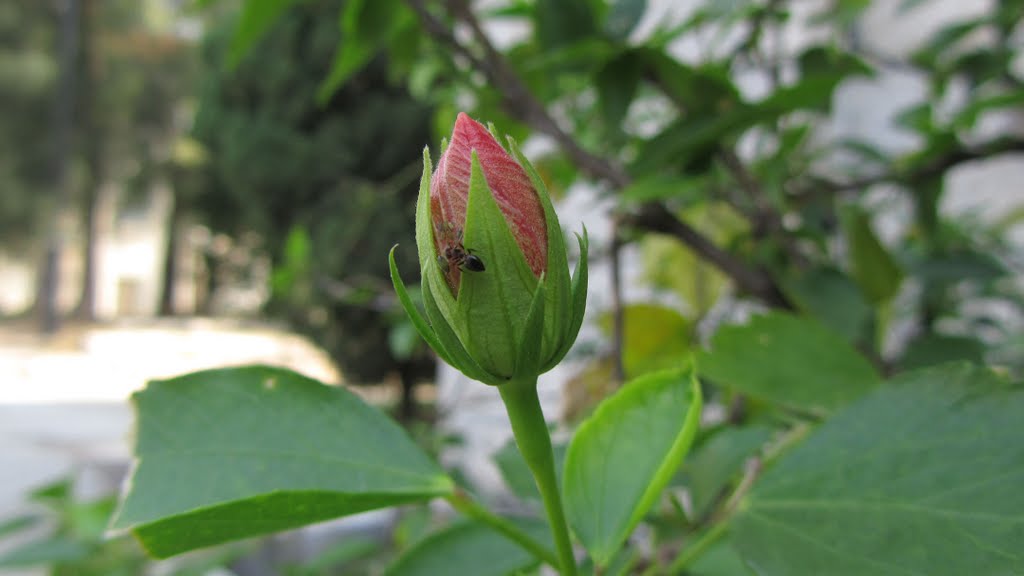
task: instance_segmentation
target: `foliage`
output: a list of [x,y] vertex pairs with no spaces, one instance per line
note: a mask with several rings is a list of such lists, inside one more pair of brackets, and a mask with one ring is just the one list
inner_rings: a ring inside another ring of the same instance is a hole
[[[269,313],[314,337],[339,364],[349,380],[377,382],[400,360],[423,360],[423,353],[389,346],[389,331],[392,321],[381,292],[388,287],[388,262],[370,257],[400,242],[411,246],[419,153],[427,139],[429,107],[411,98],[403,87],[389,81],[384,57],[376,58],[327,100],[318,101],[315,94],[329,64],[339,36],[334,21],[340,2],[320,2],[291,7],[267,22],[247,12],[240,17],[240,33],[232,19],[218,19],[205,40],[203,50],[204,74],[193,134],[209,156],[195,207],[196,215],[216,231],[236,236],[256,234],[274,267]],[[236,47],[258,21],[262,34],[240,53]],[[408,254],[400,256],[404,265],[414,268]],[[265,3],[252,3],[254,11]]]
[[[10,519],[0,524],[0,539],[17,539],[15,545],[0,555],[0,570],[46,567],[52,576],[136,576],[153,563],[131,537],[108,538],[105,533],[107,524],[117,502],[114,495],[86,501],[75,498],[75,486],[67,479],[36,489],[30,497],[37,509],[30,513]],[[216,553],[197,556],[165,567],[167,576],[198,576],[225,564],[238,554],[238,550],[223,548]]]
[[[949,173],[960,165],[1024,150],[1018,136],[981,130],[984,118],[1021,105],[1024,83],[1012,66],[1021,2],[1004,0],[976,18],[942,28],[897,67],[928,79],[926,94],[893,121],[917,139],[899,155],[872,141],[837,138],[822,129],[845,82],[894,73],[893,65],[844,40],[870,3],[839,0],[797,22],[795,4],[774,1],[704,5],[687,14],[663,16],[641,0],[498,3],[479,8],[462,3],[384,2],[385,17],[369,2],[348,1],[331,20],[344,32],[332,72],[304,82],[304,97],[330,102],[355,86],[366,71],[406,80],[409,92],[435,104],[435,130],[444,135],[462,108],[503,128],[550,138],[556,150],[536,164],[552,189],[589,179],[617,204],[616,225],[607,249],[614,259],[621,244],[657,251],[647,276],[664,303],[631,303],[609,313],[607,354],[626,376],[571,435],[559,476],[539,408],[530,414],[523,381],[500,385],[524,462],[503,453],[502,469],[526,501],[536,497],[523,486],[524,464],[534,475],[551,531],[534,532],[536,509],[526,506],[527,521],[494,513],[417,449],[380,414],[351,397],[285,371],[245,368],[185,376],[174,386],[155,382],[137,398],[140,464],[115,526],[134,531],[159,555],[401,502],[445,498],[466,522],[442,527],[392,565],[393,573],[417,573],[445,556],[470,573],[518,573],[542,562],[570,575],[579,568],[566,559],[559,499],[588,571],[605,574],[1001,574],[1024,572],[1024,499],[1020,493],[1024,404],[1020,357],[1020,260],[1002,222],[985,224],[940,210]],[[233,44],[255,50],[275,33],[263,18],[288,23],[294,13],[268,11],[272,3],[255,1],[244,6],[242,20],[262,23],[243,30]],[[207,458],[224,459],[240,446],[232,483],[210,483]],[[264,164],[245,163],[252,181],[305,182],[313,170],[260,174]],[[507,18],[527,32],[496,46],[484,25]],[[822,33],[794,49],[773,39],[793,24]],[[196,414],[211,425],[216,455],[196,448]],[[271,219],[305,204],[280,195],[263,197]],[[311,240],[289,242],[293,262],[315,251]],[[891,205],[910,206],[899,226],[885,224]],[[256,433],[271,419],[286,425],[280,438]],[[479,550],[501,555],[509,564],[475,564]],[[699,43],[699,53],[682,59],[676,51],[685,42]],[[179,477],[182,492],[166,498],[168,475]],[[754,316],[735,326],[717,321],[733,313]],[[981,49],[964,39],[975,32],[989,43]],[[265,405],[270,394],[281,395],[271,418]],[[386,62],[364,56],[383,48],[392,56]],[[761,79],[759,92],[746,87],[748,77]],[[306,140],[280,132],[300,149]],[[637,317],[651,327],[638,336]]]
[[53,12],[46,3],[9,3],[0,10],[0,78],[0,107],[9,112],[0,116],[0,182],[4,190],[0,197],[0,231],[5,242],[22,241],[14,246],[25,246],[24,239],[32,232],[40,217],[40,192],[47,191],[52,184],[51,169],[52,143],[46,132],[53,106],[51,96],[57,77],[57,67],[51,53],[54,37]]

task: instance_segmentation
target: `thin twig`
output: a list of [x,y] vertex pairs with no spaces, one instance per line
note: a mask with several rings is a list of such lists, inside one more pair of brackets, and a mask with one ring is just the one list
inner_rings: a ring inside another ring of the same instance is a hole
[[[501,93],[505,107],[517,117],[540,132],[553,138],[578,166],[592,177],[607,181],[617,188],[623,188],[630,183],[630,176],[610,159],[598,156],[581,147],[571,135],[561,129],[542,103],[534,96],[512,68],[502,54],[498,52],[482,28],[479,21],[465,0],[451,0],[448,4],[453,15],[468,26],[475,40],[483,49],[482,71]],[[410,0],[417,3],[421,0]]]
[[832,181],[816,177],[802,194],[798,192],[797,197],[815,194],[857,192],[881,183],[894,183],[913,186],[940,175],[961,164],[1002,154],[1024,152],[1024,139],[1017,137],[999,137],[979,146],[953,149],[929,162],[907,169],[891,171],[846,181]]
[[734,281],[740,290],[760,299],[768,305],[785,309],[793,309],[792,304],[766,272],[749,267],[746,263],[719,247],[688,224],[675,217],[663,205],[651,203],[643,206],[639,212],[624,218],[624,222],[639,229],[666,234],[680,239],[704,259],[715,266]]
[[625,345],[624,339],[625,331],[625,314],[622,293],[622,278],[621,261],[622,239],[618,218],[614,218],[612,224],[612,240],[610,250],[610,264],[613,329],[612,341],[613,377],[617,386],[625,382],[625,374],[623,356]]
[[770,237],[776,239],[794,264],[803,264],[807,260],[797,247],[786,230],[780,212],[772,205],[764,188],[756,179],[739,157],[732,149],[724,148],[719,153],[718,157],[721,162],[748,197],[753,207],[751,213],[747,215],[753,225],[754,238],[765,238]]

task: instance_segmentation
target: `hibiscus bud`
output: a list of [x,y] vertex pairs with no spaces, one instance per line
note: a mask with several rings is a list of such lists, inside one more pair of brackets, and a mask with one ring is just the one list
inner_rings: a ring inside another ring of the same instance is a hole
[[543,182],[512,140],[508,153],[485,127],[461,113],[433,175],[428,149],[424,153],[424,170],[417,207],[416,228],[426,319],[409,300],[392,257],[391,268],[396,291],[418,330],[440,357],[474,379],[497,385],[514,378],[533,378],[558,364],[575,340],[584,314],[586,287],[586,237],[579,237],[581,259],[570,281],[563,235]]
[[[434,227],[434,242],[439,255],[444,256],[446,250],[451,253],[453,245],[460,242],[465,222],[470,183],[472,152],[476,152],[488,186],[532,272],[539,278],[547,267],[547,234],[544,210],[537,192],[525,170],[504,150],[487,129],[464,113],[460,113],[457,118],[451,140],[441,157],[431,180],[430,191],[431,221]],[[457,294],[461,274],[459,266],[448,266],[447,280],[452,291]]]

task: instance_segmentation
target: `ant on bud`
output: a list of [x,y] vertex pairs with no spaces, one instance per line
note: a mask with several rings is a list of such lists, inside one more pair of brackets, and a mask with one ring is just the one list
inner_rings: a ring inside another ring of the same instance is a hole
[[452,265],[461,270],[475,272],[482,272],[486,270],[483,260],[478,256],[473,254],[473,250],[465,248],[462,242],[463,233],[461,228],[457,228],[449,222],[437,225],[437,230],[444,243],[443,253],[437,257],[440,267],[446,275]]

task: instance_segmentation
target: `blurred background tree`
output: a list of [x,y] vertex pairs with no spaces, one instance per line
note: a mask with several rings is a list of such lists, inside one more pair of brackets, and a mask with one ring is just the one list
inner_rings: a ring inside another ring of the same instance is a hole
[[[412,246],[414,207],[421,169],[419,160],[422,148],[430,139],[431,106],[411,97],[405,87],[388,77],[387,54],[374,55],[369,65],[324,101],[315,98],[339,41],[336,18],[341,2],[316,2],[293,5],[273,21],[250,49],[239,55],[232,40],[239,23],[230,16],[213,23],[203,44],[203,77],[193,136],[206,149],[205,187],[192,204],[201,220],[218,232],[237,237],[253,234],[272,262],[271,291],[266,311],[314,339],[329,352],[350,382],[378,382],[397,369],[408,394],[417,378],[432,375],[432,362],[394,309],[385,257],[379,257],[397,242]],[[417,269],[414,251],[403,251],[403,268]],[[411,410],[411,398],[407,398],[405,411]]]
[[[137,2],[78,0],[64,3],[12,2],[0,9],[0,26],[4,27],[0,74],[4,76],[0,100],[9,113],[0,118],[0,145],[5,159],[0,166],[4,192],[0,201],[0,219],[6,248],[17,253],[44,255],[49,233],[56,227],[64,250],[75,250],[74,240],[81,238],[82,278],[72,317],[87,321],[95,319],[97,212],[104,186],[133,180],[151,182],[152,168],[166,162],[173,142],[182,129],[182,103],[191,90],[191,46],[180,37],[161,31],[157,23],[172,16],[147,4],[141,10]],[[47,286],[42,262],[37,299],[29,315],[47,307],[55,309],[60,277]],[[149,188],[140,187],[120,200],[132,203],[149,192]],[[79,220],[77,225],[66,225],[67,218]],[[61,61],[65,45],[69,59]]]
[[0,7],[0,105],[5,110],[18,112],[0,114],[0,179],[3,189],[0,199],[0,234],[5,245],[15,250],[28,251],[36,247],[33,233],[41,223],[44,197],[40,193],[50,185],[51,152],[46,130],[49,125],[53,107],[52,100],[57,74],[57,66],[52,49],[56,35],[55,16],[52,6],[46,3],[12,2]]
[[[56,4],[16,2],[0,8],[2,104],[17,111],[0,119],[0,221],[7,248],[41,255],[44,239],[39,233],[58,211],[80,220],[84,278],[76,316],[93,318],[95,210],[105,185],[129,189],[120,200],[127,204],[166,184],[173,195],[159,312],[175,315],[178,244],[197,223],[247,249],[249,262],[269,261],[264,311],[322,344],[352,381],[375,382],[394,372],[408,385],[431,371],[429,357],[391,304],[383,255],[395,241],[409,245],[420,148],[443,137],[460,109],[538,145],[540,168],[556,195],[583,181],[610,207],[610,236],[594,245],[611,269],[608,305],[591,348],[602,355],[588,378],[618,380],[660,366],[707,341],[720,320],[742,309],[774,308],[815,318],[844,336],[887,372],[950,358],[997,360],[1020,370],[1021,331],[1020,258],[1008,235],[1021,217],[1014,211],[997,222],[952,217],[942,211],[951,175],[962,167],[1024,151],[1016,126],[1024,92],[1019,70],[1021,1],[1003,0],[946,21],[905,54],[879,54],[865,38],[864,22],[878,9],[906,20],[943,2],[835,0],[801,4],[772,0],[678,7],[643,0],[502,2],[478,6],[459,1],[396,0],[200,2],[198,44],[167,26],[167,4],[79,0],[75,69],[74,146],[68,162],[69,191],[62,206],[52,189],[54,96],[60,76]],[[831,134],[837,101],[847,87],[896,75],[920,81],[925,90],[896,116],[879,121],[914,143],[896,149],[866,135]],[[209,293],[234,262],[207,248]],[[649,302],[625,294],[622,269],[637,267]],[[413,251],[400,250],[402,269],[414,270]],[[898,208],[906,216],[894,225],[886,216]]]

